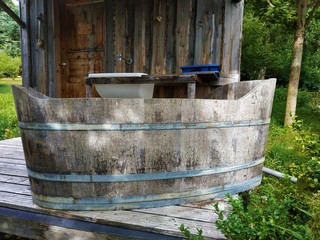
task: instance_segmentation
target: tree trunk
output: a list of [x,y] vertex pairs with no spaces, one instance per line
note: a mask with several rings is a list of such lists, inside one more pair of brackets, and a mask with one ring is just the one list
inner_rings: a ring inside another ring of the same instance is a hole
[[295,117],[296,113],[296,107],[298,92],[302,60],[303,51],[303,47],[305,35],[306,16],[308,0],[297,0],[297,10],[298,18],[296,24],[296,29],[295,33],[293,51],[291,68],[290,73],[290,79],[288,89],[287,101],[286,105],[285,120],[284,125],[291,125]]

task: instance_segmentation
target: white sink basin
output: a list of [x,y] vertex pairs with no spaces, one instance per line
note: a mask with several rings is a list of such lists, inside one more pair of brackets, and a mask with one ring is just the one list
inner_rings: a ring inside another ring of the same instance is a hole
[[104,98],[140,98],[151,99],[153,96],[154,84],[136,84],[132,83],[134,84],[95,84],[96,89],[100,96]]
[[122,77],[140,77],[144,75],[148,75],[145,73],[92,73],[88,74],[88,77],[93,78],[99,78],[104,77],[109,78],[113,77],[111,78]]
[[[134,78],[132,83],[116,84],[94,84],[97,91],[102,98],[141,98],[150,99],[153,97],[154,83],[134,83]],[[101,78],[103,77],[110,78],[135,77],[135,78],[140,77],[148,74],[142,73],[93,73],[88,75],[88,77],[93,78]]]

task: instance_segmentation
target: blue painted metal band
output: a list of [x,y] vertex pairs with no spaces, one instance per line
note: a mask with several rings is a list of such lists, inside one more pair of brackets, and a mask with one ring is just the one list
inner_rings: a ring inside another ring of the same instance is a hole
[[27,169],[29,176],[36,179],[49,181],[68,182],[82,182],[86,183],[101,182],[119,182],[142,181],[148,181],[157,180],[172,179],[193,177],[197,177],[209,175],[217,174],[245,169],[256,166],[264,162],[264,157],[262,157],[250,162],[245,163],[236,165],[223,167],[219,167],[208,169],[193,170],[173,172],[165,172],[146,174],[132,174],[104,175],[82,175],[74,173],[70,174],[61,174],[45,173],[37,172]]
[[32,196],[35,203],[43,207],[56,209],[75,210],[109,210],[126,209],[143,208],[156,207],[181,204],[223,197],[228,193],[233,194],[249,190],[259,185],[262,179],[262,175],[241,182],[231,183],[223,185],[219,185],[211,188],[178,193],[174,193],[151,195],[132,196],[108,198],[104,197],[77,198],[67,197],[55,197],[39,195],[32,193]]
[[21,129],[34,130],[57,131],[139,131],[143,130],[147,131],[162,130],[174,130],[197,129],[224,128],[237,127],[245,127],[252,126],[265,125],[270,123],[270,119],[258,119],[256,120],[227,121],[219,122],[206,122],[184,123],[117,123],[101,124],[79,123],[41,123],[19,122],[19,126]]

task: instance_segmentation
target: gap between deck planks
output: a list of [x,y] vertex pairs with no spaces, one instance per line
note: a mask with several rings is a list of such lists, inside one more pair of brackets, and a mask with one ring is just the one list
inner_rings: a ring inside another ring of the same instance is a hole
[[[217,217],[214,213],[211,200],[204,203],[190,204],[186,204],[178,206],[169,206],[157,208],[141,209],[137,209],[128,211],[124,210],[112,211],[64,211],[52,210],[39,207],[32,202],[30,189],[23,153],[22,146],[20,137],[3,141],[0,141],[0,207],[25,211],[25,212],[38,213],[50,216],[54,216],[68,220],[68,219],[79,220],[89,223],[93,223],[100,224],[145,232],[163,234],[171,236],[182,236],[178,228],[182,223],[189,228],[194,235],[197,231],[197,228],[202,229],[206,239],[224,239],[224,237],[215,227],[214,222]],[[62,226],[49,226],[57,230]],[[7,217],[3,217],[3,220],[10,222]],[[81,230],[71,229],[74,233]],[[61,231],[67,231],[63,227]],[[1,218],[1,210],[0,212],[0,220]]]

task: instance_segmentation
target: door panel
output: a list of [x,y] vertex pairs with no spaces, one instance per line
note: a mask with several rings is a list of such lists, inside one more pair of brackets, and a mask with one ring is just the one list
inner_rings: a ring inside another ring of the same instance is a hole
[[104,22],[104,3],[95,1],[82,1],[80,5],[77,1],[68,0],[70,1],[60,1],[60,9],[61,13],[60,18],[60,33],[61,61],[60,65],[61,71],[61,97],[85,97],[85,79],[89,73],[98,72],[102,72],[104,64],[104,38],[105,34],[103,20]]

